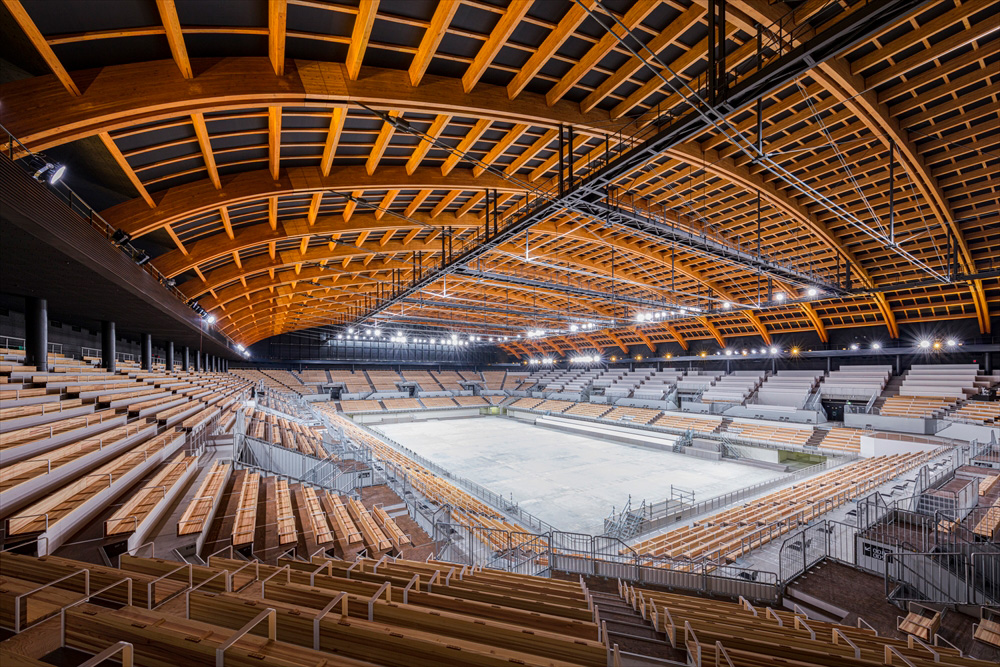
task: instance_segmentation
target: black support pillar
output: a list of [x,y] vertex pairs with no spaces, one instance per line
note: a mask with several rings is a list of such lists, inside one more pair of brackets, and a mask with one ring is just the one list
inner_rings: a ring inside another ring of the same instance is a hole
[[175,349],[173,341],[168,341],[166,344],[165,361],[166,371],[171,373],[174,369],[174,363]]
[[183,350],[183,356],[182,354],[183,364],[183,371],[188,372],[190,368],[191,360],[191,351],[189,346],[185,346]]
[[150,334],[144,334],[141,335],[141,368],[148,371],[152,369],[152,338]]
[[26,365],[36,366],[39,371],[47,371],[48,333],[47,300],[41,298],[33,297],[27,297],[25,315],[25,343]]
[[116,370],[116,344],[115,323],[110,321],[102,321],[102,366],[113,374]]
[[195,350],[195,370],[199,372],[203,370],[202,363],[202,354],[200,350]]

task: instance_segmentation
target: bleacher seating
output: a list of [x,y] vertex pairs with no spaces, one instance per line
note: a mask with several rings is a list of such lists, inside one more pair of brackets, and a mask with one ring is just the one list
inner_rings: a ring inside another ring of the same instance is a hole
[[819,448],[859,453],[861,445],[861,437],[864,432],[859,429],[832,427],[818,444]]
[[[808,617],[804,613],[781,608],[756,608],[744,599],[739,602],[701,598],[675,593],[636,588],[619,582],[619,596],[631,607],[653,622],[657,630],[663,632],[671,646],[686,651],[691,664],[726,664],[760,667],[771,665],[821,665],[831,667],[860,667],[899,663],[919,667],[934,667],[938,665],[973,666],[981,662],[964,656],[958,648],[934,642],[933,635],[921,647],[904,638],[881,635],[868,627],[835,623]],[[931,651],[926,647],[935,644]]]
[[381,400],[386,410],[419,410],[423,408],[420,402],[414,398],[385,398]]
[[900,396],[888,397],[880,410],[881,415],[889,416],[919,418],[938,418],[943,416],[944,412],[954,405],[957,399],[948,397],[926,396]]
[[605,404],[591,403],[578,403],[564,412],[565,414],[583,416],[598,419],[611,410],[611,406]]
[[820,385],[821,398],[837,400],[868,401],[872,396],[880,394],[884,389],[892,374],[892,366],[886,365],[845,365],[830,373]]
[[668,412],[664,412],[661,416],[654,420],[653,425],[676,429],[689,430],[702,433],[712,433],[717,431],[722,423],[722,417],[698,416],[689,416]]
[[363,371],[358,372],[347,370],[329,370],[331,384],[335,385],[342,384],[348,393],[353,394],[365,394],[374,390],[374,389]]
[[758,389],[757,398],[758,403],[764,405],[784,406],[796,408],[802,408],[823,376],[821,371],[780,370],[776,374],[767,376]]
[[382,404],[376,400],[340,400],[340,408],[343,412],[348,413],[378,412],[384,410]]
[[904,375],[899,391],[900,397],[938,397],[950,399],[952,403],[978,393],[977,381],[980,375],[978,364],[940,364],[926,365],[914,364]]
[[631,547],[635,552],[653,557],[668,557],[672,559],[724,561],[734,559],[813,520],[822,514],[855,498],[921,464],[936,454],[924,452],[870,458],[855,462],[771,493],[737,507],[720,511],[686,526],[641,541]]
[[446,396],[440,397],[426,397],[422,396],[419,401],[427,408],[455,408],[457,405],[452,398]]
[[762,422],[752,422],[740,420],[735,420],[729,426],[727,430],[741,438],[795,446],[803,447],[813,434],[813,427],[809,426],[794,427],[788,426],[777,426]]
[[[190,583],[171,574],[178,563],[156,558],[121,557],[120,569],[53,557],[39,558],[5,553],[0,558],[5,575],[16,571],[23,586],[3,593],[4,598],[85,569],[95,590],[127,577],[136,592],[129,607],[124,586],[108,589],[100,599],[67,608],[64,616],[65,644],[71,650],[94,654],[121,640],[133,645],[137,665],[167,664],[184,665],[213,664],[224,649],[226,664],[301,665],[411,667],[463,664],[497,667],[513,664],[529,666],[600,667],[608,663],[608,644],[598,639],[598,626],[583,584],[476,568],[452,578],[453,564],[436,561],[360,559],[352,563],[324,559],[313,562],[280,558],[276,564],[256,564],[249,575],[242,560],[216,555],[205,565],[192,566]],[[82,599],[77,581],[55,583],[46,594],[54,603],[43,611],[48,616]],[[257,618],[266,608],[274,611],[271,639],[252,632],[237,638],[236,632]],[[156,610],[160,603],[194,585],[199,589],[185,593],[184,614]],[[405,587],[412,580],[435,583],[430,586]],[[161,577],[162,586],[149,585]]]
[[648,424],[661,415],[661,411],[652,409],[623,406],[619,406],[614,408],[601,418],[608,421],[622,421],[637,424]]
[[574,403],[570,401],[558,400],[546,400],[532,408],[537,411],[561,413],[574,405]]
[[749,372],[737,371],[732,374],[723,376],[702,394],[701,401],[705,403],[719,402],[732,403],[742,403],[754,392],[764,379],[764,372]]
[[968,401],[955,410],[946,414],[944,418],[948,420],[980,424],[995,425],[1000,423],[1000,401]]

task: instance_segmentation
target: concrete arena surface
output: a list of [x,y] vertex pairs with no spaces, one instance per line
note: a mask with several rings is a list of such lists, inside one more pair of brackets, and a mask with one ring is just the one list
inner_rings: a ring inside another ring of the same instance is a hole
[[781,475],[775,472],[730,462],[708,461],[670,452],[664,452],[562,432],[500,417],[481,417],[472,419],[440,420],[376,425],[387,436],[455,474],[469,479],[505,496],[512,494],[521,507],[563,531],[596,534],[603,532],[603,522],[614,507],[621,509],[631,493],[634,507],[644,500],[660,501],[669,495],[671,485],[695,492],[696,502]]

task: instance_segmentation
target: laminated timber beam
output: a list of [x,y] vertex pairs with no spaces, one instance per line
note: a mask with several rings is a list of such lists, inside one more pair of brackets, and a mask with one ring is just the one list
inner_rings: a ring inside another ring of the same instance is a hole
[[[957,239],[961,262],[966,271],[973,271],[975,266],[970,251],[943,192],[907,132],[893,116],[886,105],[879,102],[873,86],[869,86],[864,78],[852,72],[849,63],[833,57],[818,64],[813,74],[854,116],[861,120],[887,151],[894,145],[900,154],[900,163],[930,206],[940,225]],[[729,4],[757,23],[767,26],[790,12],[790,7],[783,3],[770,3],[759,0],[729,0]],[[806,26],[790,36],[792,45],[798,46],[815,36],[815,32]],[[754,33],[755,27],[751,23],[740,26]],[[918,2],[917,7],[926,3]]]
[[720,347],[725,347],[725,339],[719,329],[712,324],[707,317],[702,316],[695,318],[710,334],[717,342]]
[[[810,303],[800,303],[799,307],[806,316],[810,323],[822,342],[828,342],[828,336],[825,325],[820,316]],[[768,344],[770,344],[770,340],[767,340]]]
[[[356,82],[344,78],[341,64],[289,61],[295,66],[281,78],[252,58],[221,60],[197,78],[197,87],[176,74],[176,67],[153,63],[104,68],[88,89],[86,104],[75,106],[71,98],[66,99],[57,116],[35,107],[37,96],[52,92],[42,76],[29,85],[19,81],[5,85],[5,101],[11,100],[4,121],[30,148],[40,148],[89,136],[97,126],[106,132],[132,124],[153,122],[168,116],[171,106],[183,102],[186,110],[201,113],[252,106],[255,96],[268,107],[306,106],[314,96],[335,104],[357,100],[402,111],[429,111],[425,86],[415,88],[396,71],[378,70]],[[614,129],[604,112],[581,113],[575,105],[560,103],[550,108],[527,92],[512,101],[503,100],[503,93],[481,84],[468,96],[456,89],[450,98],[447,89],[455,82],[435,81],[434,90],[443,92],[435,109],[459,109],[448,105],[451,98],[464,115],[531,126],[555,127],[562,123],[574,126],[579,136],[606,136]],[[731,161],[715,162],[697,146],[676,146],[675,157],[696,167],[710,166],[712,173],[745,187],[758,187],[757,177]],[[853,261],[853,256],[799,203],[765,187],[763,194],[782,211],[814,232],[823,243]],[[158,223],[146,224],[133,204],[127,202],[101,214],[131,221],[124,228],[135,236],[161,227]],[[196,182],[156,194],[158,216],[165,216],[158,208],[190,196],[196,201],[204,185]],[[496,188],[507,195],[518,189],[488,180],[491,175],[482,174],[480,181],[468,189]],[[333,152],[325,148],[322,169],[328,175]],[[104,84],[116,82],[126,76],[130,83],[108,90]],[[259,196],[274,194],[274,188],[262,183]],[[865,279],[865,269],[855,262],[855,274]],[[245,183],[248,175],[240,173],[231,180]],[[452,188],[440,181],[437,189],[461,189],[457,184]],[[246,84],[237,91],[232,87],[236,81]],[[156,89],[146,90],[146,81],[156,85]],[[187,215],[199,213],[195,204]],[[330,137],[340,136],[331,128]],[[32,113],[19,113],[23,107]],[[172,215],[185,215],[175,209]]]
[[275,180],[269,170],[247,171],[226,179],[218,191],[209,180],[197,181],[156,194],[157,206],[151,211],[143,201],[139,206],[135,200],[115,206],[102,212],[102,216],[110,223],[125,230],[136,237],[150,233],[165,226],[217,208],[272,197],[296,193],[310,193],[331,191],[348,193],[359,190],[419,189],[438,190],[478,190],[489,188],[504,192],[519,191],[507,182],[492,174],[484,174],[476,179],[469,170],[457,169],[446,177],[438,169],[426,168],[409,175],[402,167],[382,167],[374,175],[355,170],[333,170],[327,177],[316,167],[284,168]]

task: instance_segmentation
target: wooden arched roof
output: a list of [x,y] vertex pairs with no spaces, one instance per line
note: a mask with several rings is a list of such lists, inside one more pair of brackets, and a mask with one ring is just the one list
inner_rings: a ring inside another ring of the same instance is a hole
[[[611,11],[630,34],[683,79],[696,80],[707,67],[708,30],[705,0],[444,0],[418,3],[405,0],[249,0],[233,3],[120,0],[114,7],[74,0],[2,1],[33,53],[22,55],[26,76],[2,86],[3,124],[33,151],[97,138],[133,187],[128,198],[102,212],[107,221],[162,250],[152,262],[219,319],[218,327],[244,345],[281,333],[336,323],[398,276],[438,266],[444,235],[461,244],[487,223],[487,193],[496,192],[501,217],[515,209],[528,187],[548,186],[556,175],[559,126],[573,126],[573,168],[581,174],[605,153],[630,147],[649,120],[682,100],[588,12]],[[1000,296],[1000,282],[984,273],[1000,261],[1000,19],[988,0],[933,1],[777,90],[761,102],[762,146],[781,168],[824,198],[823,204],[744,154],[722,132],[706,131],[670,148],[616,185],[634,210],[654,214],[678,227],[778,258],[801,272],[830,273],[849,265],[859,293],[760,309],[720,309],[641,327],[621,324],[644,303],[759,303],[763,278],[753,269],[571,211],[561,211],[482,258],[473,275],[452,275],[405,305],[406,313],[446,327],[499,335],[531,327],[564,328],[567,318],[601,323],[598,329],[509,344],[517,353],[566,353],[610,346],[715,340],[813,330],[825,341],[830,329],[880,325],[894,338],[901,323],[970,318],[987,334]],[[796,48],[830,20],[857,10],[863,3],[767,2],[731,0],[727,3],[727,59],[734,72],[757,59],[757,26],[782,26],[783,49]],[[738,131],[757,137],[757,110],[747,107],[729,117]],[[400,119],[453,151],[399,130],[371,110]],[[862,229],[886,232],[891,200],[895,249]],[[472,314],[436,297],[445,292],[456,303],[493,304]],[[970,276],[954,282],[926,281],[929,271]],[[796,296],[804,285],[780,280],[771,287]],[[483,276],[517,275],[520,284]]]

